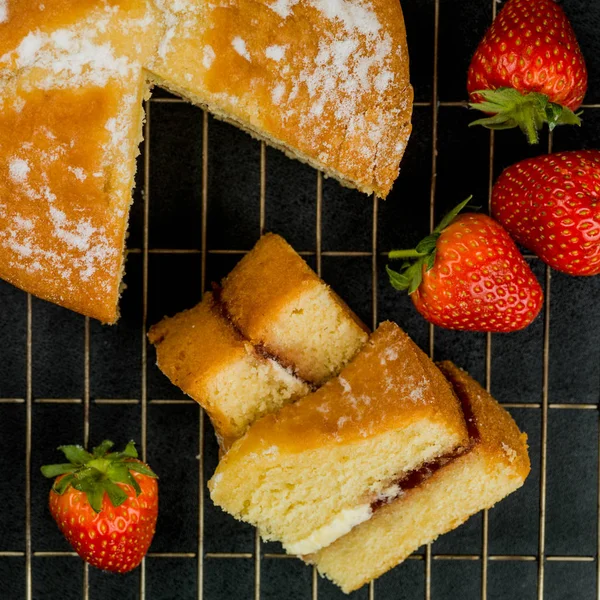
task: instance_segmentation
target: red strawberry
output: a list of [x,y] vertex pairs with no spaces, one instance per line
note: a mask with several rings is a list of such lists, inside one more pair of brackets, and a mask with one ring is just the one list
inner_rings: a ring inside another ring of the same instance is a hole
[[62,532],[79,556],[92,565],[104,570],[125,573],[138,566],[148,550],[154,534],[158,511],[158,488],[156,476],[148,466],[137,459],[137,453],[133,442],[129,443],[123,452],[108,452],[114,444],[106,439],[90,454],[80,446],[63,446],[59,447],[70,463],[44,466],[42,472],[44,476],[56,479],[50,492],[49,503],[51,514]]
[[538,131],[547,121],[551,130],[558,124],[581,124],[580,119],[573,112],[581,105],[587,89],[587,69],[573,30],[561,7],[552,0],[509,0],[502,9],[478,46],[469,68],[467,85],[473,107],[493,116],[473,122],[494,129],[504,129],[518,126],[525,132],[530,143],[538,142]]
[[492,210],[494,215],[518,242],[532,251],[551,267],[572,275],[595,275],[600,273],[600,150],[583,150],[557,153],[524,160],[506,169],[495,184],[492,196]]
[[486,215],[469,213],[457,216],[469,199],[448,214],[430,236],[421,241],[415,250],[392,251],[389,255],[390,259],[404,259],[405,263],[399,273],[387,267],[391,283],[396,289],[408,291],[417,310],[430,322],[445,328],[486,332],[509,332],[525,328],[536,318],[543,304],[543,292],[536,278],[506,231],[495,221]]

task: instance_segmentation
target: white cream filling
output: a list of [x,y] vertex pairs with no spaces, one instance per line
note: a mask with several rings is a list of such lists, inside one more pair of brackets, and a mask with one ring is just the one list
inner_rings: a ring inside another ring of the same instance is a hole
[[305,555],[313,553],[324,547],[329,545],[339,538],[346,534],[356,526],[369,519],[373,514],[371,504],[362,504],[354,508],[342,510],[331,522],[314,531],[308,536],[300,541],[285,545],[283,546],[289,554],[300,555]]

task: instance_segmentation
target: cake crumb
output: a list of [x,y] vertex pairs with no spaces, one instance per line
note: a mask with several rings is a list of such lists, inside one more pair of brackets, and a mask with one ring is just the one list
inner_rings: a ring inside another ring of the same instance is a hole
[[505,443],[503,441],[501,444],[502,449],[508,458],[510,463],[512,463],[516,460],[517,456],[517,452],[512,448]]
[[2,23],[7,22],[9,17],[8,12],[7,0],[0,0],[0,23]]

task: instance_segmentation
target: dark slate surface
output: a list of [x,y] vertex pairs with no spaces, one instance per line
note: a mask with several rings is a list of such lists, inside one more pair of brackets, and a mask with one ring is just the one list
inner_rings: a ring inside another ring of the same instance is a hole
[[[86,319],[33,298],[31,302],[31,499],[32,597],[41,600],[81,599],[85,577],[80,559],[69,555],[44,556],[71,551],[49,516],[46,505],[49,483],[38,474],[41,464],[59,458],[54,449],[59,443],[83,441],[86,393],[90,400],[90,440],[93,444],[110,435],[119,442],[146,437],[148,458],[161,477],[161,509],[157,532],[141,581],[140,570],[123,577],[89,569],[89,597],[94,600],[139,598],[143,583],[146,600],[198,599],[200,588],[206,600],[255,598],[255,532],[213,507],[204,484],[217,465],[217,447],[209,422],[204,423],[204,464],[199,464],[200,411],[156,369],[154,350],[147,347],[146,381],[142,369],[143,314],[146,307],[148,325],[193,305],[201,296],[202,135],[205,118],[200,110],[183,104],[155,102],[150,107],[150,161],[148,295],[144,305],[144,164],[140,159],[128,244],[130,249],[119,323],[111,328],[89,323],[89,384],[86,388]],[[516,334],[491,336],[491,390],[502,402],[527,405],[509,409],[528,436],[533,470],[524,487],[489,512],[487,589],[489,600],[537,599],[542,456],[547,458],[544,584],[544,598],[585,600],[597,597],[598,415],[595,406],[600,398],[599,277],[581,280],[550,272],[547,444],[545,448],[541,405],[544,400],[544,314],[527,330]],[[439,112],[437,138],[436,218],[470,193],[481,208],[487,208],[490,165],[490,134],[467,126],[472,117],[464,107],[446,104],[465,100],[465,73],[473,50],[492,17],[492,0],[439,0]],[[0,599],[18,600],[26,597],[25,483],[27,415],[27,296],[0,281],[0,579]],[[335,256],[340,252],[371,253],[374,211],[371,199],[323,179],[322,183],[322,274],[369,325],[374,320],[373,284],[377,293],[376,320],[395,319],[424,349],[429,350],[429,327],[413,309],[409,298],[395,293],[386,282],[385,259],[380,255],[373,278],[371,255]],[[436,0],[404,0],[415,92],[414,130],[399,178],[388,201],[377,203],[377,252],[414,245],[429,229],[433,123],[432,98]],[[208,163],[207,284],[224,276],[260,234],[261,144],[229,125],[208,118]],[[432,600],[480,599],[482,582],[483,520],[480,514],[433,544],[430,571],[423,547],[412,558],[377,581],[373,589],[377,600],[414,600],[431,595]],[[265,149],[265,227],[284,235],[316,268],[318,174],[271,149]],[[269,557],[282,552],[279,544],[261,544],[260,587],[262,600],[310,600],[313,596],[313,571],[296,560]],[[578,34],[590,71],[589,104],[600,102],[600,5],[590,0],[563,0]],[[453,359],[483,381],[486,374],[486,335],[434,330],[435,357]],[[529,148],[518,131],[496,133],[491,167],[494,177],[515,161],[548,150],[547,134],[538,148]],[[555,151],[600,146],[600,110],[586,107],[582,129],[557,129],[552,142]],[[318,580],[318,599],[331,600],[344,597],[330,582]],[[531,267],[545,286],[548,277],[545,266],[532,257]],[[199,493],[204,501],[203,541],[199,541]],[[367,587],[349,597],[358,600],[371,598]],[[173,98],[158,89],[154,98]],[[239,558],[227,557],[222,553],[243,553]]]

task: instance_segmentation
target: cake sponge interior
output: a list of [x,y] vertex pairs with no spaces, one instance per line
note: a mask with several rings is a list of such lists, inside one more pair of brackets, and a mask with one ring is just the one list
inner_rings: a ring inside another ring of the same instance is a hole
[[283,238],[275,234],[267,234],[260,239],[251,252],[243,258],[222,283],[221,300],[233,323],[252,343],[261,345],[309,382],[319,385],[338,373],[342,367],[354,357],[368,337],[368,329],[331,288],[327,286]]
[[226,448],[244,434],[250,424],[265,414],[275,411],[285,404],[309,393],[311,388],[274,360],[262,355],[238,333],[224,316],[212,293],[207,293],[200,304],[171,318],[166,318],[152,328],[148,334],[150,342],[156,346],[158,365],[170,380],[202,405],[209,414],[222,448]]
[[264,539],[280,541],[288,552],[302,555],[317,551],[371,517],[375,505],[402,475],[439,456],[454,452],[468,443],[468,434],[458,401],[444,378],[407,336],[393,323],[383,323],[358,355],[340,374],[314,393],[257,421],[223,458],[209,484],[213,501],[238,518],[256,525]]
[[307,559],[316,565],[319,571],[340,586],[344,592],[349,593],[394,567],[421,546],[464,523],[469,517],[486,508],[490,507],[523,485],[530,469],[526,438],[520,431],[510,415],[475,381],[451,363],[445,362],[439,366],[451,382],[462,404],[471,431],[471,446],[468,451],[431,473],[431,476],[417,486],[403,489],[398,499],[378,509],[370,520],[356,527],[346,535]]

